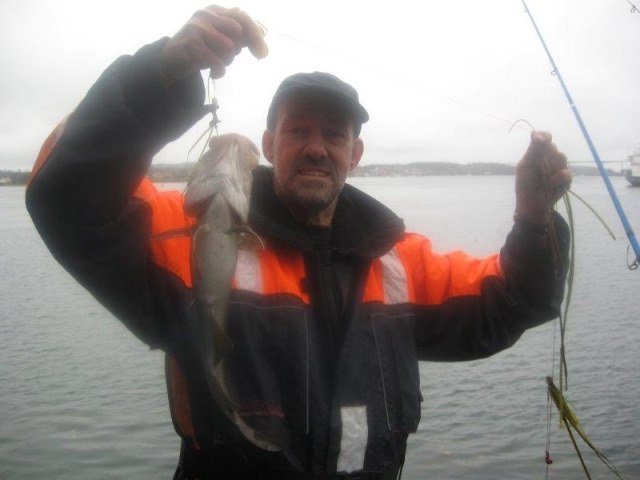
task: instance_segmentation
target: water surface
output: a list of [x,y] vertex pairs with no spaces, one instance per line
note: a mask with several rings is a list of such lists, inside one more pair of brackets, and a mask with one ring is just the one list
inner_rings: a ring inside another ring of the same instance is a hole
[[[0,266],[0,479],[170,479],[177,461],[179,441],[170,422],[163,371],[163,355],[139,342],[84,290],[51,258],[31,223],[24,207],[24,187],[0,187],[0,217],[2,221]],[[421,369],[424,404],[419,432],[411,438],[403,479],[540,479],[545,477],[546,400],[545,379],[551,368],[555,325],[549,324],[527,332],[516,346],[487,360],[463,363],[423,363]],[[586,208],[575,202],[577,254],[575,290],[567,342],[571,399],[590,437],[630,479],[640,478],[640,328],[637,301],[640,290],[640,271],[630,272],[625,267],[627,242],[599,177],[577,177],[573,188],[597,208],[620,238],[614,243]],[[384,202],[404,218],[408,229],[430,236],[438,252],[460,249],[482,256],[497,250],[510,228],[513,209],[513,177],[354,178],[349,181]],[[555,416],[551,436],[554,462],[548,478],[569,480],[586,478],[563,430],[558,430]],[[627,188],[622,178],[613,180],[636,231],[640,229],[640,189]],[[594,478],[603,479],[613,477],[584,447],[585,457]]]

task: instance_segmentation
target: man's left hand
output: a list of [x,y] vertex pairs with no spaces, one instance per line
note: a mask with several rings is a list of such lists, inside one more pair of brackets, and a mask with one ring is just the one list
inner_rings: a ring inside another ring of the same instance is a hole
[[518,164],[516,172],[516,217],[534,225],[542,226],[547,224],[551,208],[570,187],[572,176],[568,168],[566,155],[560,152],[552,141],[551,133],[540,131],[532,131],[530,144],[525,154]]

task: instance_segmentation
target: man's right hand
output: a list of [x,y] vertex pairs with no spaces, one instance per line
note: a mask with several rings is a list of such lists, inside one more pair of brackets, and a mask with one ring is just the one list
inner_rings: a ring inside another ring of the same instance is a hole
[[229,9],[212,5],[196,12],[188,22],[167,42],[160,54],[160,65],[163,81],[168,86],[191,75],[195,70],[210,69],[212,78],[220,78],[225,74],[226,66],[230,65],[237,54],[246,46],[257,59],[265,57],[268,53],[268,48],[264,40],[264,31],[244,12],[237,8]]

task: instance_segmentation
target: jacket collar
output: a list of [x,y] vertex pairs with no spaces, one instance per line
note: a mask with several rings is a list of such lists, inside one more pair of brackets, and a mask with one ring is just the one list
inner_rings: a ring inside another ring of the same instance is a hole
[[[353,253],[365,258],[377,258],[388,252],[404,233],[404,222],[388,208],[368,195],[347,183],[340,194],[334,215],[332,226],[331,244],[332,248],[343,254]],[[249,221],[259,234],[268,238],[281,241],[306,253],[311,252],[315,247],[308,227],[296,221],[290,212],[277,196],[273,188],[273,168],[259,166],[254,170]]]

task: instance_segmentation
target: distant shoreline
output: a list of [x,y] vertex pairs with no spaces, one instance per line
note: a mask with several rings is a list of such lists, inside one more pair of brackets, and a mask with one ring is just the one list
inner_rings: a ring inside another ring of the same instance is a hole
[[[359,166],[349,175],[353,177],[392,177],[441,176],[462,176],[515,175],[515,166],[497,163],[483,163],[461,164],[449,162],[414,162],[406,164],[374,164]],[[159,164],[151,166],[148,174],[152,181],[160,183],[177,182],[185,182],[193,164]],[[0,186],[26,185],[31,171],[24,171],[0,170]],[[583,166],[572,166],[571,169],[574,175],[585,176],[599,176],[597,167]],[[610,176],[622,176],[621,173],[608,170]]]

